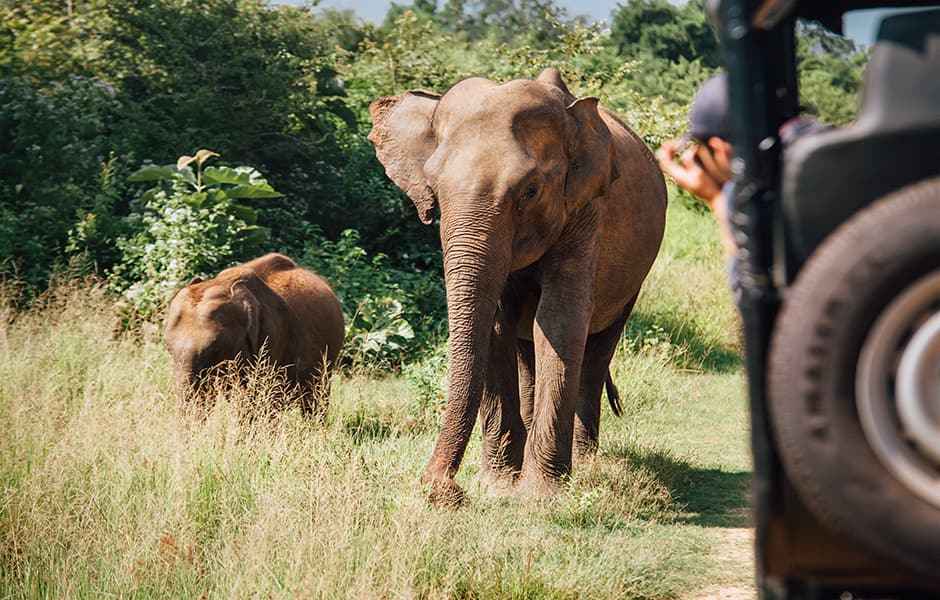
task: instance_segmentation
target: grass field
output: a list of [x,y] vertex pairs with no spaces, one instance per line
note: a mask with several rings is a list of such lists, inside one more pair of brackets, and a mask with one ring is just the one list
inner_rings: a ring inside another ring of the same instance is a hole
[[[603,416],[600,453],[592,463],[579,465],[561,493],[541,504],[488,494],[472,485],[479,458],[479,439],[475,436],[457,481],[469,490],[468,504],[456,510],[429,507],[418,480],[436,437],[442,369],[431,362],[382,379],[358,373],[336,376],[329,418],[321,427],[304,421],[294,409],[275,419],[242,419],[245,397],[222,397],[204,420],[179,410],[171,396],[170,359],[155,336],[113,337],[113,304],[99,288],[62,285],[42,307],[0,321],[0,598],[141,597],[168,598],[703,598],[724,588],[748,589],[752,578],[747,503],[749,465],[743,375],[736,354],[736,320],[724,285],[722,261],[710,217],[677,204],[670,208],[666,242],[612,367],[624,399],[625,417]],[[273,389],[261,376],[249,387],[248,402],[263,403]]]

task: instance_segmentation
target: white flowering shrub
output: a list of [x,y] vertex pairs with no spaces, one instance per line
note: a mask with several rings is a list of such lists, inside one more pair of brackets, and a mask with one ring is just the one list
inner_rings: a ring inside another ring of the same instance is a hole
[[126,307],[125,326],[149,318],[162,311],[174,291],[196,275],[210,277],[226,266],[255,256],[268,236],[268,230],[258,226],[256,210],[242,202],[260,198],[270,198],[282,196],[252,167],[203,166],[218,154],[202,149],[195,156],[181,156],[176,165],[145,165],[128,179],[133,182],[156,182],[141,196],[142,210],[129,216],[134,234],[118,241],[123,258],[113,273],[112,283],[123,295]]
[[424,274],[393,267],[384,254],[370,255],[361,245],[360,233],[355,230],[345,230],[337,241],[328,240],[316,227],[308,230],[308,243],[301,262],[328,280],[341,301],[345,317],[346,329],[343,364],[350,367],[383,370],[396,367],[415,357],[429,345],[429,339],[439,332],[442,316],[446,322],[446,299],[441,282]]

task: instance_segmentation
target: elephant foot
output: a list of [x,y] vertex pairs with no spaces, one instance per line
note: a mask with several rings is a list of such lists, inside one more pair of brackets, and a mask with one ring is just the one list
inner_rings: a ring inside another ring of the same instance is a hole
[[425,474],[421,481],[428,487],[427,495],[428,501],[432,506],[448,508],[456,508],[460,506],[465,499],[466,495],[464,491],[452,478],[446,477],[434,476],[430,474]]
[[599,445],[597,439],[576,439],[574,445],[574,464],[583,464],[592,462],[597,454]]
[[511,470],[500,470],[483,468],[472,478],[472,482],[481,489],[488,493],[493,495],[504,496],[511,494],[514,490],[514,486],[518,473]]
[[515,487],[516,494],[522,498],[536,500],[544,500],[553,497],[561,488],[561,482],[556,478],[533,471],[527,471],[519,480]]

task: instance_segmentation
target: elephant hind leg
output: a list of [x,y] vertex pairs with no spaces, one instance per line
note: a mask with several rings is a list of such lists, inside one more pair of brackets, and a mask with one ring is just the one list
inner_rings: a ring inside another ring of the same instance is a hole
[[518,339],[517,361],[519,393],[520,397],[520,411],[523,422],[527,431],[531,428],[535,393],[535,356],[534,343],[530,340]]
[[598,448],[601,405],[601,396],[606,385],[612,412],[618,416],[622,411],[619,401],[619,396],[609,372],[609,367],[627,319],[632,311],[636,298],[635,296],[625,308],[621,317],[606,329],[588,337],[582,368],[575,419],[574,442],[576,458],[581,459],[593,456]]

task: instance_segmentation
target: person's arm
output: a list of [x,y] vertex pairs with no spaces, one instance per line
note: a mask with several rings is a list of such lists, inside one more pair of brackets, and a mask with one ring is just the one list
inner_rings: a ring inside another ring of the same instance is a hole
[[718,224],[721,240],[727,256],[734,256],[737,252],[737,247],[733,240],[728,220],[728,204],[723,192],[724,185],[729,181],[731,172],[730,166],[731,146],[720,138],[712,137],[707,141],[708,147],[696,144],[683,151],[680,140],[669,140],[663,143],[656,153],[660,166],[665,173],[674,179],[677,185],[687,190],[704,202],[712,211]]

